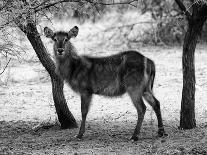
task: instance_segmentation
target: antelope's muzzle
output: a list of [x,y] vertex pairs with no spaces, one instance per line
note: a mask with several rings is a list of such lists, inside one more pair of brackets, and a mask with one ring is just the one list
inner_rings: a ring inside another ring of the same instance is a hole
[[58,48],[57,50],[59,55],[62,55],[64,51],[64,49],[62,48]]

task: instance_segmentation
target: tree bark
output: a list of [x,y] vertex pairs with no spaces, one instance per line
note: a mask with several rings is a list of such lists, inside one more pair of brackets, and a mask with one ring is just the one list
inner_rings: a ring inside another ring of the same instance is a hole
[[194,26],[189,24],[189,27],[186,33],[184,41],[183,50],[182,62],[183,70],[183,87],[182,96],[181,107],[180,124],[180,128],[185,129],[190,129],[195,127],[196,126],[195,113],[195,73],[194,54],[197,40],[198,36],[195,32],[194,27]]
[[48,72],[51,78],[52,86],[53,99],[58,117],[58,119],[61,125],[61,128],[73,128],[78,126],[74,117],[70,111],[67,105],[66,98],[65,100],[63,89],[64,84],[63,81],[55,72],[55,66],[53,60],[51,59],[44,46],[37,30],[35,23],[34,23],[30,21],[25,27],[23,25],[19,24],[18,25],[19,27],[26,35],[31,44],[39,59],[42,64]]
[[188,29],[185,36],[184,40],[183,51],[182,61],[183,69],[183,87],[182,96],[181,107],[180,124],[180,128],[183,129],[191,129],[196,127],[195,110],[195,65],[194,56],[195,50],[199,35],[201,34],[202,28],[206,20],[206,11],[203,10],[205,9],[198,7],[200,6],[195,5],[193,9],[193,11],[192,18],[188,18]]

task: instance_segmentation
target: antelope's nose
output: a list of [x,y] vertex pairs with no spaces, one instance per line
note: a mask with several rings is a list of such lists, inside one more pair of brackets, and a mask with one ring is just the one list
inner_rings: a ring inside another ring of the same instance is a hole
[[62,48],[58,48],[58,53],[61,54],[63,54],[61,53],[65,50]]

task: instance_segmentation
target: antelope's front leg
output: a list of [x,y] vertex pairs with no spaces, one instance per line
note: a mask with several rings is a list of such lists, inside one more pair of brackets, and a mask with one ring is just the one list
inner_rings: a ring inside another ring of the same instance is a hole
[[91,100],[92,96],[92,94],[88,93],[85,93],[81,94],[81,107],[82,119],[81,124],[78,135],[77,136],[78,139],[82,139],[83,135],[85,131],[85,126],[86,118],[88,113]]

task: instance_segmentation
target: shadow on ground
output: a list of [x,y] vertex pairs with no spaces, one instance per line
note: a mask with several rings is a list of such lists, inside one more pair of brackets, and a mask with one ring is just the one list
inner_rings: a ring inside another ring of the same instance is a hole
[[201,124],[196,128],[192,130],[178,130],[177,127],[170,126],[170,124],[177,124],[174,122],[167,122],[166,130],[169,135],[165,138],[157,138],[156,127],[146,122],[144,124],[140,134],[140,138],[138,142],[133,142],[129,140],[134,128],[134,124],[119,122],[112,122],[104,123],[101,121],[88,121],[87,130],[83,140],[79,140],[74,137],[78,133],[78,129],[68,129],[62,130],[57,124],[46,129],[42,128],[35,132],[32,128],[39,123],[37,122],[25,122],[21,121],[15,122],[10,122],[0,121],[0,154],[75,154],[73,153],[82,154],[155,154],[207,154],[206,146],[207,142],[206,133],[207,135],[207,124]]

